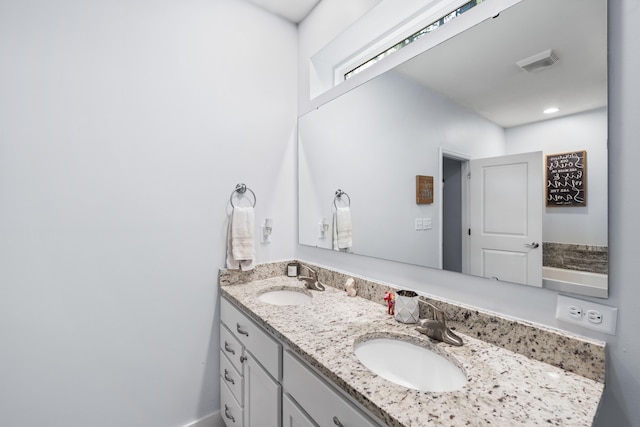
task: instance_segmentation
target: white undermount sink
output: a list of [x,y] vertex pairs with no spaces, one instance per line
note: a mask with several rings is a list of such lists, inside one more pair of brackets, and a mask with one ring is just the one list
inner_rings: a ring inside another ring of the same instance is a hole
[[312,298],[311,296],[301,290],[293,289],[272,289],[264,292],[258,295],[258,300],[262,302],[274,305],[281,305],[285,306],[290,305],[299,305],[311,302]]
[[354,349],[356,356],[369,370],[382,377],[401,386],[422,391],[441,392],[457,390],[466,384],[467,380],[465,375],[461,369],[453,363],[442,356],[428,349],[400,339],[382,338],[374,338],[355,344]]

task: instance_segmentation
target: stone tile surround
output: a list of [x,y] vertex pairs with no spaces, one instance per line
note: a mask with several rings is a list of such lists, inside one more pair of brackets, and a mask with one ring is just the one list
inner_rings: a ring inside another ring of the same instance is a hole
[[608,274],[608,246],[583,245],[548,242],[543,242],[543,266],[572,270],[604,274]]
[[[531,359],[537,360],[602,383],[605,381],[605,346],[603,342],[592,340],[548,327],[520,320],[511,319],[501,315],[431,296],[420,297],[432,303],[445,312],[448,326],[453,330],[525,356]],[[390,284],[371,280],[357,276],[306,263],[316,270],[321,283],[342,290],[347,278],[354,278],[358,296],[383,305],[385,291],[396,292],[399,288]],[[221,286],[245,283],[285,275],[287,265],[295,260],[256,265],[255,269],[248,272],[242,272],[238,270],[220,270],[219,278]],[[421,304],[421,317],[425,317],[427,308]]]

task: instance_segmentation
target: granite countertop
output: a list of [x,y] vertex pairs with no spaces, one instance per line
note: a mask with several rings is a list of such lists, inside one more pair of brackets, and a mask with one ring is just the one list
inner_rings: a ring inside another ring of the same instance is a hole
[[[382,305],[360,297],[348,297],[345,292],[328,286],[323,292],[305,290],[301,282],[294,278],[281,276],[247,283],[221,286],[221,294],[241,308],[253,319],[289,347],[301,358],[315,368],[389,426],[424,426],[428,425],[459,426],[528,426],[537,425],[592,426],[603,391],[604,384],[527,357],[463,334],[464,346],[457,347],[437,342],[415,331],[415,325],[407,325],[395,321]],[[450,392],[423,392],[399,386],[372,373],[356,357],[353,351],[354,344],[370,337],[398,337],[430,348],[462,367],[468,379],[467,384],[459,390]],[[257,296],[265,290],[292,288],[312,293],[312,303],[295,306],[276,306],[259,301]]]

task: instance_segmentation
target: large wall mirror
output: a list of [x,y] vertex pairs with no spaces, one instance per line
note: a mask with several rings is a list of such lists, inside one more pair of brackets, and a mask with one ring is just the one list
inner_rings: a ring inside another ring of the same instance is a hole
[[[482,22],[306,114],[299,118],[299,240],[302,244],[507,281],[599,297],[607,297],[608,240],[607,231],[607,0],[524,0]],[[557,185],[556,179],[579,181],[586,203],[548,206],[548,185]],[[333,241],[337,210],[349,206],[351,238],[348,247],[338,248]],[[560,175],[549,172],[547,155],[574,153],[564,158]],[[542,113],[548,107],[560,108],[555,114]],[[338,188],[347,194],[336,199]]]

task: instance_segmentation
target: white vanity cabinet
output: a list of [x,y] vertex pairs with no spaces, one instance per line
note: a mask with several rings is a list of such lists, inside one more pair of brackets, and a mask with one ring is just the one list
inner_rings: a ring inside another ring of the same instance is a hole
[[266,332],[235,306],[223,297],[221,303],[220,352],[221,414],[227,427],[316,427],[320,426],[357,427],[381,427],[377,423],[312,369],[288,350],[284,351],[281,343]]
[[281,423],[281,387],[282,365],[281,361],[282,347],[279,343],[223,297],[221,303],[220,347],[220,388],[222,417],[227,427],[279,427]]

